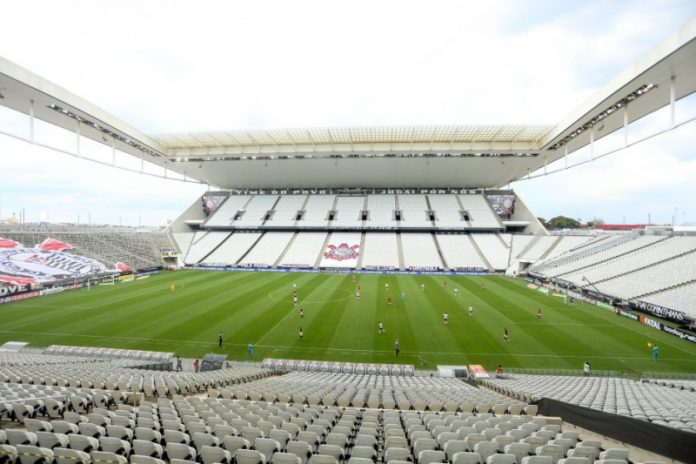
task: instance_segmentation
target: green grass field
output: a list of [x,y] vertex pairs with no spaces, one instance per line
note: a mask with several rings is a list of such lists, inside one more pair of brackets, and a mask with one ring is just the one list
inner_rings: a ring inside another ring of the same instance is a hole
[[[524,281],[504,277],[359,275],[354,285],[350,275],[197,271],[164,272],[144,280],[66,292],[0,306],[0,341],[29,341],[34,347],[55,344],[114,347],[175,352],[186,357],[198,357],[208,352],[218,352],[217,331],[224,331],[223,351],[231,358],[246,359],[246,343],[254,343],[256,361],[267,357],[389,363],[397,362],[414,364],[418,368],[431,368],[438,364],[482,364],[490,370],[500,363],[507,368],[581,369],[583,361],[589,360],[594,368],[638,373],[647,371],[696,372],[696,346],[677,338],[586,304],[567,305],[559,298],[528,290]],[[661,354],[658,362],[652,361],[647,342],[659,343]],[[292,283],[297,284],[300,305],[292,307]],[[393,347],[396,336],[401,342],[401,356],[395,357]],[[386,305],[385,283],[389,283],[393,304]],[[503,328],[510,330],[510,343],[502,342]],[[378,320],[383,321],[387,333],[378,336]],[[449,325],[443,325],[442,313],[449,312]],[[302,324],[306,339],[299,340],[298,331]],[[356,286],[361,285],[361,300],[355,298]],[[540,321],[535,316],[538,307],[544,310]],[[474,316],[468,316],[467,307],[474,306]],[[299,318],[299,307],[304,307],[304,319]],[[454,295],[454,287],[461,289],[459,298]],[[399,298],[402,291],[406,294],[404,301]]]

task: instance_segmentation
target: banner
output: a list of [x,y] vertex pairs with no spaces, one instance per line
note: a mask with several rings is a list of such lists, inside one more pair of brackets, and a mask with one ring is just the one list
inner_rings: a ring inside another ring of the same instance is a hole
[[670,320],[681,323],[687,322],[687,318],[685,314],[679,311],[667,308],[654,304],[642,301],[637,302],[639,303],[633,305],[633,307],[643,312],[647,312],[655,316]]
[[486,195],[488,201],[491,205],[496,213],[501,216],[511,214],[515,212],[515,195]]
[[73,249],[70,244],[50,238],[33,247],[27,247],[19,243],[0,237],[0,281],[22,285],[54,282],[67,279],[72,279],[109,272],[106,266],[94,259],[79,255],[72,254],[68,250]]
[[498,215],[508,215],[514,213],[516,199],[515,195],[487,195],[487,198],[490,204]]
[[215,212],[224,201],[227,197],[227,195],[203,195],[201,199],[202,203],[202,208],[206,215],[210,215]]

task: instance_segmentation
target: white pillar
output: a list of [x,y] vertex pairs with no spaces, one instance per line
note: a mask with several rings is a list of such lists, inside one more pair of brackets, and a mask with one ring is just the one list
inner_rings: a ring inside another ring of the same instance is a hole
[[675,87],[676,76],[672,75],[670,79],[670,128],[674,129],[676,121],[675,111],[676,93],[676,85]]
[[30,128],[29,126],[30,132],[30,140],[33,144],[34,140],[34,101],[30,100],[29,112],[30,120],[29,119]]

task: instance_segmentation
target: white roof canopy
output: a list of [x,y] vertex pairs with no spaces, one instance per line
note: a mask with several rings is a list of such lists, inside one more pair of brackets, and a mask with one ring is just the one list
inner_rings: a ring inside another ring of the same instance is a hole
[[538,125],[397,126],[274,129],[146,134],[74,94],[11,62],[0,58],[0,104],[71,131],[196,180],[225,188],[310,187],[499,187],[526,175],[696,91],[696,23],[694,19],[611,81],[556,126]]

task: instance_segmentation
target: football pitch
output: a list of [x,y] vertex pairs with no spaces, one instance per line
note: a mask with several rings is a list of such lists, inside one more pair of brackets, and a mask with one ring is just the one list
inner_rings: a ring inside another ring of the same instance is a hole
[[[0,341],[26,341],[37,347],[55,344],[112,347],[175,352],[184,357],[200,357],[207,353],[226,353],[230,359],[247,359],[247,343],[254,344],[254,361],[267,357],[385,363],[408,363],[420,368],[433,368],[437,365],[481,364],[491,371],[500,363],[506,368],[579,370],[587,359],[595,369],[628,372],[696,372],[696,345],[587,304],[567,304],[560,298],[529,290],[524,280],[498,276],[461,276],[357,275],[355,285],[351,275],[304,273],[180,271],[156,274],[146,279],[55,294],[0,306]],[[648,342],[660,345],[660,360],[652,360]],[[298,305],[294,308],[292,299],[293,284],[297,285]],[[223,331],[223,349],[217,347],[218,331]],[[401,353],[395,356],[394,343],[398,337]],[[502,341],[505,327],[509,330],[510,342]],[[384,324],[385,334],[378,334],[379,320]],[[447,326],[443,321],[443,312],[450,314]],[[540,307],[544,314],[540,320],[535,315]],[[300,326],[304,329],[304,340],[298,336]],[[359,285],[361,297],[355,296]]]

